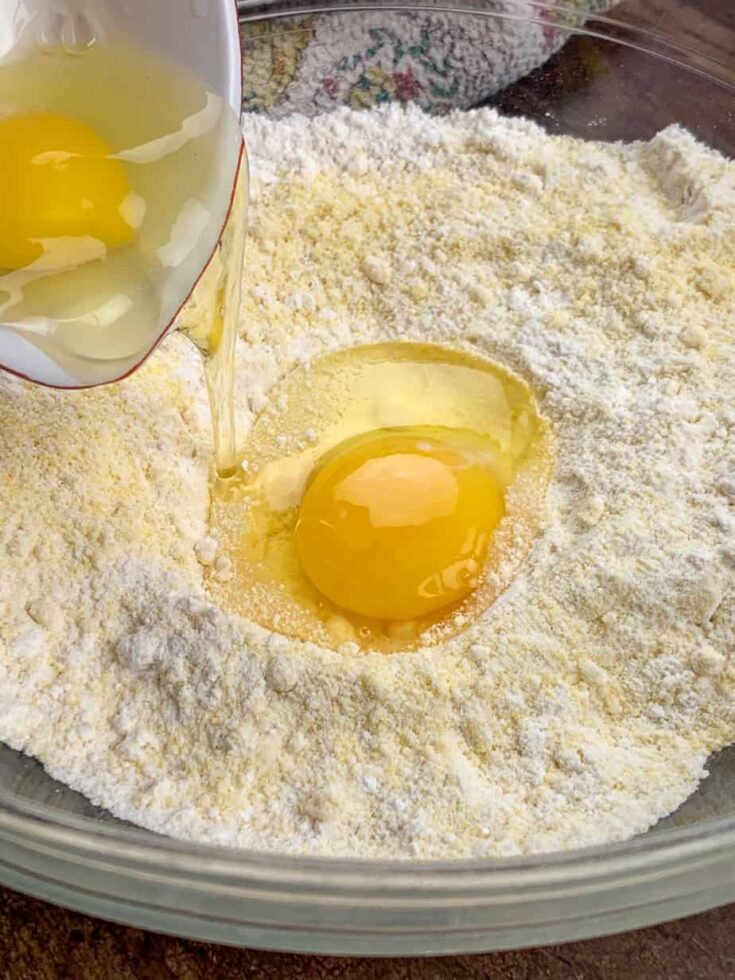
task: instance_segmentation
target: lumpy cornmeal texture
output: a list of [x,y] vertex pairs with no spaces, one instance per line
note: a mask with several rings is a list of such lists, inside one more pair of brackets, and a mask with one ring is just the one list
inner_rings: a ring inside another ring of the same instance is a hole
[[[294,637],[224,603],[235,565],[210,516],[211,446],[203,384],[194,350],[174,334],[145,368],[121,385],[67,396],[3,378],[0,393],[0,738],[117,816],[184,839],[297,853],[402,858],[487,857],[536,853],[619,840],[645,830],[684,801],[706,773],[707,755],[735,738],[735,524],[735,340],[732,332],[735,201],[734,165],[677,128],[632,146],[550,137],[531,124],[483,110],[442,119],[395,109],[318,118],[246,122],[254,189],[238,359],[238,415],[245,461],[261,419],[283,422],[289,376],[307,381],[320,362],[361,345],[424,343],[500,365],[529,388],[553,439],[553,465],[532,544],[499,599],[436,642],[374,653],[346,634],[342,646]],[[318,428],[293,420],[271,446],[274,461],[318,449]],[[399,400],[396,385],[385,385],[385,398]],[[375,416],[360,431],[385,428]]]

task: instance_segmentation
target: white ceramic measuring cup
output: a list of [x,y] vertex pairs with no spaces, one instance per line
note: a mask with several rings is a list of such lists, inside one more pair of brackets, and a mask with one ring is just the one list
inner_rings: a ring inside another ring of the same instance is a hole
[[[69,53],[82,54],[110,26],[197,74],[211,93],[227,102],[239,119],[241,108],[241,55],[236,0],[1,0],[0,5],[0,64],[24,57],[33,47],[49,48],[60,47]],[[118,380],[135,370],[173,327],[178,311],[176,307],[157,337],[152,337],[148,347],[132,356],[112,361],[90,361],[67,354],[58,360],[34,344],[10,324],[0,322],[0,368],[39,383],[60,388],[80,388]],[[212,215],[211,254],[215,249],[228,214],[229,194],[224,196],[223,214]],[[236,158],[225,170],[234,187],[243,152],[241,144],[231,149]],[[207,263],[192,275],[189,291],[193,290]]]

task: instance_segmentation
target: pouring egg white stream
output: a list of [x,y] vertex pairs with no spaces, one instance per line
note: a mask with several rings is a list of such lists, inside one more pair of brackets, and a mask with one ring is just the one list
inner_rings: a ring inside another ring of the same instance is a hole
[[218,469],[229,472],[235,463],[234,425],[232,420],[230,347],[234,344],[245,224],[247,170],[238,118],[224,99],[210,91],[196,75],[108,28],[84,52],[71,53],[62,46],[28,48],[20,59],[0,61],[0,249],[0,363],[4,344],[24,342],[46,355],[44,381],[64,387],[82,387],[121,378],[137,366],[172,325],[205,268],[193,309],[181,322],[206,356],[209,387],[221,394],[213,400]]

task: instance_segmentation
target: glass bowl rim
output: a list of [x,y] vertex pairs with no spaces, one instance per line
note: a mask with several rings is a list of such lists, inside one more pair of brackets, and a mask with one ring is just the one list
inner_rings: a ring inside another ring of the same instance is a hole
[[[445,904],[445,896],[455,888],[476,901],[507,893],[509,888],[526,895],[541,887],[584,885],[594,880],[611,885],[649,875],[679,872],[687,861],[704,868],[715,864],[725,850],[735,854],[735,815],[704,819],[696,823],[608,844],[525,856],[456,860],[373,859],[293,855],[281,852],[196,844],[163,836],[151,837],[149,832],[134,827],[108,823],[29,801],[0,787],[0,836],[26,846],[71,852],[78,861],[105,859],[119,870],[158,870],[183,881],[189,875],[215,876],[215,883],[247,883],[286,889],[291,885],[335,888],[344,894],[370,896],[388,893],[402,894],[407,888],[427,901]],[[405,2],[323,0],[319,4],[289,0],[235,0],[241,23],[273,21],[320,14],[373,12],[379,10],[428,12],[547,24],[539,15],[545,11],[569,16],[571,23],[559,25],[563,31],[626,46],[664,60],[735,93],[735,66],[709,57],[659,31],[590,11],[574,7],[537,0],[524,0],[524,7],[533,10],[533,16],[520,16],[506,11],[488,10],[482,0],[421,0],[417,3]],[[261,43],[268,38],[255,35],[244,39],[246,46]]]
[[97,861],[103,859],[131,870],[160,869],[175,877],[206,873],[221,881],[258,883],[277,882],[279,887],[311,881],[369,896],[378,886],[383,892],[417,889],[425,894],[451,892],[453,888],[485,895],[506,893],[509,888],[523,891],[558,885],[589,884],[591,878],[612,883],[656,872],[681,871],[681,865],[691,861],[701,867],[717,862],[725,849],[735,854],[735,815],[705,819],[697,823],[603,845],[503,858],[441,859],[379,859],[304,855],[194,843],[163,836],[151,836],[151,831],[65,812],[28,800],[0,788],[0,835],[32,845],[72,851],[79,860]]
[[[533,15],[488,9],[486,0],[382,0],[324,0],[317,3],[306,0],[236,0],[240,24],[287,20],[291,18],[340,13],[367,13],[386,11],[401,13],[421,11],[428,13],[478,17],[490,20],[518,21],[548,28],[550,21],[542,14],[547,13],[568,19],[550,22],[565,34],[582,35],[628,47],[668,62],[680,68],[694,73],[735,93],[735,58],[730,64],[710,56],[660,30],[639,26],[632,22],[552,0],[500,0],[508,4],[519,4],[518,10],[532,9]],[[250,35],[241,38],[244,49],[266,43],[273,38],[273,33],[266,35]],[[295,34],[303,28],[295,28]]]

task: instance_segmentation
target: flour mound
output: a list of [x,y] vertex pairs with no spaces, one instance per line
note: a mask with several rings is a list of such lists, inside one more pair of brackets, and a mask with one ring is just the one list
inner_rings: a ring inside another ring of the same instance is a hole
[[416,110],[389,110],[246,123],[255,189],[238,348],[238,417],[244,449],[250,424],[290,367],[347,345],[402,339],[436,342],[495,359],[527,379],[554,431],[556,454],[545,530],[508,593],[453,641],[408,654],[350,655],[287,639],[219,609],[206,577],[222,556],[207,527],[210,442],[203,384],[195,352],[173,335],[142,370],[119,386],[71,394],[39,389],[9,378],[0,381],[0,739],[40,760],[50,772],[117,816],[180,838],[298,853],[423,858],[524,854],[620,840],[643,831],[682,802],[705,774],[707,754],[735,739],[735,410],[735,235],[735,166],[674,126],[647,143],[606,145],[547,135],[533,124],[482,110],[433,120]]

